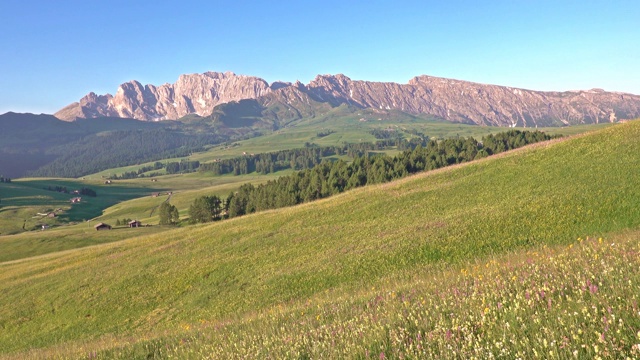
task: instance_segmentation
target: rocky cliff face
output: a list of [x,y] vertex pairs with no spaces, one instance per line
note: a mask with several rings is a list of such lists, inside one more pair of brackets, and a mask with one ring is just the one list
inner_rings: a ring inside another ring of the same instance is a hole
[[321,100],[330,102],[334,105],[346,103],[365,108],[388,109],[399,110],[413,114],[428,114],[450,121],[476,124],[506,126],[512,125],[523,126],[541,126],[607,122],[640,116],[640,96],[607,92],[600,90],[557,92],[542,92],[426,76],[419,76],[412,79],[406,84],[354,81],[343,75],[319,76],[306,87]]
[[398,110],[412,114],[427,114],[451,121],[476,124],[507,126],[542,126],[608,122],[640,116],[640,96],[607,92],[600,90],[557,92],[542,92],[426,76],[415,77],[407,84],[361,81],[354,81],[343,75],[320,75],[308,84],[277,82],[270,85],[261,78],[233,74],[208,72],[203,74],[182,75],[175,84],[166,84],[158,87],[151,85],[142,86],[138,81],[132,81],[121,85],[115,96],[90,93],[77,103],[71,104],[55,114],[59,119],[69,120],[102,116],[128,117],[143,120],[177,119],[192,112],[204,116],[211,114],[216,105],[244,99],[255,99],[266,105],[277,103],[294,117],[309,113],[310,103],[337,106],[344,103],[363,108],[374,108],[382,110]]
[[181,75],[175,84],[165,84],[160,86],[148,85],[144,86],[135,80],[120,85],[114,97],[109,94],[101,96],[90,93],[79,101],[64,108],[54,115],[60,119],[71,121],[77,118],[88,118],[102,116],[112,116],[151,121],[157,120],[176,119],[191,113],[195,113],[203,116],[211,114],[215,105],[243,99],[257,98],[266,94],[270,91],[269,83],[257,77],[238,75],[229,72],[225,73],[208,72],[203,74]]

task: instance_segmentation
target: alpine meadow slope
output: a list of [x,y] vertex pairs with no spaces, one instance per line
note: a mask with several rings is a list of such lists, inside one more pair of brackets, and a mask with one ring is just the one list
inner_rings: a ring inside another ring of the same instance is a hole
[[[318,309],[339,309],[352,297],[365,298],[379,287],[385,289],[381,299],[395,299],[394,279],[402,283],[427,271],[468,266],[532,250],[569,245],[586,236],[607,237],[640,227],[640,181],[635,170],[640,166],[640,122],[635,121],[580,136],[538,144],[490,158],[416,175],[387,184],[356,189],[321,201],[168,232],[0,265],[1,320],[0,347],[3,355],[20,357],[140,357],[167,354],[170,347],[183,358],[212,357],[216,350],[236,344],[252,350],[248,357],[285,358],[310,356],[321,349],[308,342],[296,343],[290,352],[260,352],[278,340],[284,344],[299,335],[286,331],[307,324],[318,329],[335,324]],[[387,357],[394,354],[395,332],[382,330],[345,353],[355,357]],[[626,350],[632,351],[627,335],[639,330],[640,319],[632,318],[624,329]],[[470,325],[475,335],[497,330],[479,320]],[[431,325],[415,323],[410,334],[426,338]],[[608,294],[607,286],[627,289],[626,283],[600,283],[600,294]],[[250,332],[254,325],[270,330],[265,336]],[[446,289],[428,288],[428,299],[438,299],[437,293]],[[388,319],[412,313],[393,308]],[[206,346],[192,340],[196,328]],[[255,350],[247,344],[251,336],[258,337]],[[632,237],[629,252],[637,248],[637,237]],[[483,303],[484,316],[495,308]],[[331,337],[316,340],[329,347]],[[637,276],[628,279],[628,286],[635,287]],[[632,309],[632,304],[624,302],[614,306]],[[603,256],[599,249],[585,257]],[[355,309],[367,309],[366,300]],[[312,319],[303,315],[316,310]],[[540,275],[538,282],[552,281]],[[446,339],[457,334],[442,333]],[[274,311],[285,315],[271,317]],[[544,324],[557,321],[549,317]],[[607,270],[610,277],[617,271]]]

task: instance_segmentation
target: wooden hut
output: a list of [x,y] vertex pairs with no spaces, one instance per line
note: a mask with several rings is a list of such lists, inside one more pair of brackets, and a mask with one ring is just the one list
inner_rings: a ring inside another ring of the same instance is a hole
[[104,230],[110,230],[113,228],[109,225],[104,223],[99,223],[94,226],[94,227],[97,231]]
[[128,223],[128,224],[130,228],[139,227],[141,227],[142,226],[140,221],[136,220],[133,220]]

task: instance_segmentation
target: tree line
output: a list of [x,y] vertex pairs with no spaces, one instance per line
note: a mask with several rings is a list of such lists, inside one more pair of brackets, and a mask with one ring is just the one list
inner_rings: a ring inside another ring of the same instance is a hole
[[[92,189],[84,187],[80,188],[82,189],[72,191],[74,194],[92,197],[96,197],[97,195],[96,191]],[[43,189],[49,191],[53,191],[67,194],[71,193],[66,186],[52,186],[48,185],[50,186],[43,187]]]
[[200,161],[190,161],[184,159],[180,161],[169,162],[165,164],[161,162],[156,162],[152,165],[144,166],[135,171],[130,171],[122,173],[119,175],[111,175],[108,179],[115,180],[134,179],[144,177],[152,177],[159,176],[160,172],[155,172],[145,175],[145,173],[156,170],[165,169],[166,174],[174,174],[194,172],[200,167]]
[[[155,170],[162,170],[166,165],[160,162],[155,162],[154,165],[144,166],[140,168],[136,171],[125,172],[119,175],[113,175],[108,178],[112,180],[119,180],[132,179],[145,176],[144,173]],[[157,173],[147,175],[150,177],[157,175]]]
[[200,166],[200,161],[191,161],[182,159],[180,162],[173,162],[167,163],[166,168],[166,174],[173,174],[193,172],[197,170]]
[[362,156],[371,151],[377,151],[396,147],[401,150],[410,149],[426,144],[425,140],[418,138],[407,139],[389,139],[373,143],[369,142],[348,144],[340,146],[330,146],[322,147],[309,144],[303,148],[279,151],[268,153],[246,155],[230,159],[220,159],[214,162],[200,164],[198,171],[205,172],[211,172],[216,175],[232,174],[236,175],[247,174],[254,172],[268,174],[287,169],[300,170],[310,169],[320,164],[325,157],[346,155],[351,158]]
[[304,148],[278,151],[276,152],[245,155],[229,159],[220,159],[213,162],[203,163],[184,159],[178,162],[163,163],[158,161],[152,165],[144,166],[135,171],[130,171],[110,176],[109,179],[119,180],[158,176],[159,173],[144,174],[151,171],[164,169],[167,174],[187,173],[196,171],[213,173],[215,175],[231,174],[238,175],[248,174],[254,172],[268,174],[287,169],[300,170],[309,169],[321,163],[323,158],[330,156],[337,156],[346,155],[351,158],[362,156],[367,152],[384,150],[395,147],[399,150],[413,149],[419,145],[426,145],[428,137],[424,136],[407,139],[400,137],[383,139],[376,142],[353,143],[340,146],[329,146],[321,147],[311,143],[306,143]]
[[230,194],[224,201],[216,196],[207,196],[196,199],[189,211],[192,222],[204,222],[216,220],[226,217],[235,217],[263,210],[290,206],[323,198],[357,187],[391,181],[421,171],[430,170],[474,160],[541,141],[549,140],[555,137],[538,131],[509,130],[503,133],[483,137],[481,143],[471,137],[429,141],[425,146],[420,145],[413,149],[406,150],[395,156],[380,155],[370,156],[366,154],[357,157],[350,163],[340,160],[334,162],[324,161],[310,168],[255,186],[249,183],[242,185],[237,192]]

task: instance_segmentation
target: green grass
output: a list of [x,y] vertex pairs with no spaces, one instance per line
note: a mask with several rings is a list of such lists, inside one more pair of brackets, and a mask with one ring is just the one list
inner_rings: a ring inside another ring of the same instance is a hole
[[481,260],[470,260],[454,266],[427,266],[386,278],[372,286],[356,290],[330,290],[304,300],[280,304],[262,312],[251,313],[226,321],[205,320],[177,323],[174,329],[149,337],[119,338],[109,335],[90,342],[69,343],[47,350],[21,353],[17,356],[56,355],[71,358],[122,359],[165,358],[195,359],[210,358],[239,359],[362,358],[378,359],[415,358],[637,358],[640,354],[640,314],[638,310],[640,275],[636,270],[640,264],[640,232],[634,231],[603,239],[578,239],[567,246],[542,246]]
[[41,190],[34,191],[33,189],[27,188],[15,183],[0,183],[0,200],[2,201],[0,205],[0,235],[15,234],[23,231],[23,224],[25,229],[33,229],[42,224],[54,225],[58,223],[58,219],[52,219],[38,214],[46,214],[61,208],[69,209],[69,197],[58,193]]
[[63,251],[133,238],[139,236],[153,234],[169,230],[169,227],[159,226],[145,227],[130,229],[125,226],[116,227],[114,222],[109,222],[114,228],[110,231],[96,231],[93,226],[99,222],[95,221],[69,226],[64,226],[43,231],[31,231],[17,235],[0,237],[0,262],[13,261]]
[[[101,215],[103,209],[122,201],[146,195],[154,191],[153,185],[140,183],[133,185],[124,183],[107,185],[98,181],[87,181],[71,179],[39,178],[17,179],[10,184],[14,186],[13,191],[38,194],[42,200],[43,205],[65,206],[69,209],[64,212],[64,216],[68,221],[75,222],[91,219]],[[66,187],[70,191],[84,187],[90,188],[96,191],[97,197],[82,196],[82,201],[77,204],[70,204],[69,199],[80,195],[66,194],[43,189],[49,186],[53,187],[57,186]],[[11,192],[7,198],[7,205],[34,205],[33,198],[24,198],[14,197]],[[57,200],[52,203],[50,199]]]
[[[214,176],[206,173],[196,173],[159,178],[159,184],[170,184],[172,192],[170,203],[178,208],[182,219],[188,218],[188,209],[198,196],[215,195],[225,198],[232,192],[236,190],[243,184],[247,183],[260,184],[292,172],[290,171],[281,171],[275,173],[264,175],[259,174]],[[117,219],[127,218],[138,219],[144,222],[157,224],[159,220],[158,214],[154,209],[169,198],[167,193],[163,192],[157,197],[148,196],[126,201],[105,209],[104,214],[96,220],[108,222],[113,222]],[[134,184],[142,180],[131,180],[130,184]]]
[[[269,318],[269,312],[279,308],[309,310],[321,299],[334,302],[326,306],[345,306],[345,298],[369,292],[373,288],[395,289],[386,283],[393,277],[402,284],[420,274],[423,269],[466,268],[469,261],[482,261],[528,250],[567,245],[584,236],[607,236],[640,226],[640,188],[635,170],[640,164],[640,121],[618,126],[568,140],[533,146],[489,159],[419,175],[384,185],[357,189],[329,199],[285,209],[270,211],[212,224],[187,227],[147,236],[0,265],[0,291],[3,295],[0,310],[0,349],[6,353],[44,348],[32,354],[52,357],[73,350],[124,345],[124,353],[149,345],[146,339],[190,349],[178,340],[193,335],[188,329],[210,323],[213,348],[220,339],[232,339],[240,350],[245,343],[269,350],[269,344],[249,337],[265,329],[282,341],[297,336],[296,327],[286,330],[287,318]],[[385,330],[364,346],[372,351],[393,349],[389,343],[395,333]],[[318,329],[331,328],[332,318],[316,320]],[[389,318],[406,319],[407,312],[391,310]],[[308,320],[291,310],[292,322]],[[253,319],[266,319],[251,331]],[[635,289],[637,277],[629,278],[631,289]],[[635,327],[625,328],[625,340]],[[636,251],[637,243],[629,242],[631,251]],[[499,339],[492,332],[485,339]],[[626,302],[615,304],[628,310]],[[195,349],[214,350],[204,345]],[[362,351],[354,348],[354,357]],[[310,344],[303,351],[311,352]]]
[[[195,197],[213,193],[225,196],[244,182],[260,183],[274,178],[274,173],[262,178],[259,174],[251,174],[245,177],[213,177],[209,174],[167,175],[154,178],[155,182],[150,178],[114,181],[113,185],[103,186],[103,177],[128,171],[134,171],[151,163],[106,170],[79,180],[67,179],[24,179],[0,188],[5,207],[0,212],[0,234],[13,234],[22,232],[23,223],[26,230],[33,230],[44,224],[55,226],[69,221],[73,222],[96,218],[109,222],[124,218],[136,218],[149,223],[157,223],[157,216],[151,212],[167,197],[152,199],[148,197],[152,192],[171,191],[175,193],[171,200],[179,207],[182,216],[187,216],[188,207]],[[376,140],[368,131],[392,126],[400,132],[417,130],[433,137],[466,136],[481,137],[489,133],[504,131],[504,128],[472,126],[409,116],[405,114],[392,112],[378,113],[368,110],[352,113],[349,109],[338,108],[326,115],[301,121],[298,125],[280,130],[272,134],[238,142],[238,146],[216,146],[206,152],[195,154],[190,159],[205,162],[215,159],[240,156],[244,153],[260,153],[301,147],[305,142],[313,142],[324,146]],[[40,188],[50,185],[66,186],[70,189],[85,186],[99,189],[99,197],[94,199],[85,197],[86,202],[70,207],[67,195],[44,191]],[[546,128],[541,130],[553,133],[574,134],[610,126],[610,123],[559,128]],[[60,208],[64,210],[62,218],[54,220],[41,218],[35,215]],[[337,132],[318,139],[317,133],[330,128]],[[387,154],[393,155],[397,150],[386,150]],[[13,195],[19,188],[22,193]],[[126,200],[126,204],[114,205]],[[359,119],[368,119],[364,123]]]

